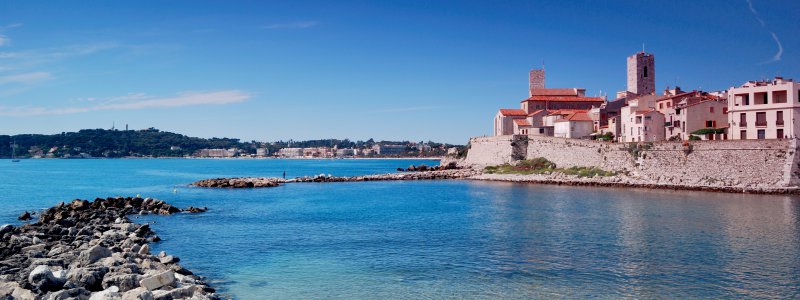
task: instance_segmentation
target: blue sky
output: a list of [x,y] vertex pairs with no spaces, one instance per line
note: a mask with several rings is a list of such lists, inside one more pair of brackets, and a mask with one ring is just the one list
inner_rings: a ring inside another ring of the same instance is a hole
[[114,1],[68,2],[0,1],[0,134],[53,133],[89,128],[125,127],[138,128],[153,127],[200,137],[230,137],[259,140],[334,138],[404,140],[429,140],[464,143],[469,137],[490,134],[493,114],[501,107],[516,108],[527,95],[527,71],[545,61],[548,87],[584,87],[591,96],[603,91],[611,95],[625,88],[625,57],[643,48],[656,55],[656,83],[659,89],[677,84],[686,89],[721,90],[748,80],[781,76],[800,79],[799,1],[724,1],[480,1],[196,1],[128,2]]

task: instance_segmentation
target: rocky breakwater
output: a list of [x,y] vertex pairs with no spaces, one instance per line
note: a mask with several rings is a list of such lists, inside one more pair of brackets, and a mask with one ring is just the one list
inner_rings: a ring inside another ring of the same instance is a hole
[[126,217],[130,214],[155,214],[168,215],[181,212],[204,212],[205,208],[190,208],[183,210],[159,200],[136,198],[99,198],[92,202],[85,200],[75,200],[68,204],[63,203],[40,212],[37,222],[20,226],[4,225],[0,228],[0,299],[174,299],[219,299],[214,290],[204,283],[202,279],[178,264],[179,258],[164,253],[152,254],[148,243],[161,240],[146,223],[142,225],[133,223]]
[[224,188],[242,188],[273,187],[281,185],[279,184],[310,182],[351,182],[374,181],[424,180],[453,179],[462,179],[477,175],[482,172],[470,169],[444,169],[446,170],[423,171],[369,175],[357,176],[334,176],[321,174],[316,176],[297,177],[292,179],[270,178],[219,178],[202,180],[192,183],[193,186],[203,187]]

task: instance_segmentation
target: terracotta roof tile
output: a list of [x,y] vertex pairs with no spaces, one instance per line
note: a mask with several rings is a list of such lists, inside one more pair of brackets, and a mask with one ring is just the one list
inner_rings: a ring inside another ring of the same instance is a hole
[[596,97],[588,97],[566,96],[539,96],[535,95],[521,101],[521,102],[532,101],[544,101],[565,102],[605,102],[604,98]]
[[539,109],[541,110],[537,110],[527,115],[530,116],[535,115],[540,113],[546,110],[543,109]]
[[524,110],[520,109],[500,109],[500,113],[505,116],[527,116],[527,114]]
[[538,89],[532,89],[532,95],[537,96],[577,96],[579,89],[573,88],[542,88]]
[[514,123],[518,126],[531,126],[531,124],[525,119],[513,119]]

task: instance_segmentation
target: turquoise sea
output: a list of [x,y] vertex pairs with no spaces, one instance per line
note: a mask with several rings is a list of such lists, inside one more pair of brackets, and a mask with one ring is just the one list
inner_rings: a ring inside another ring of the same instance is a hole
[[187,187],[193,180],[227,176],[281,176],[284,170],[289,177],[320,174],[349,175],[393,172],[397,167],[436,161],[376,160],[281,160],[103,159],[97,160],[24,160],[20,162],[0,161],[0,223],[19,223],[16,218],[22,211],[47,207],[76,198],[143,195],[162,199],[179,206],[208,206],[208,213],[188,215],[132,217],[138,222],[148,222],[164,240],[154,247],[180,257],[183,265],[210,280],[221,293],[239,299],[502,299],[601,298],[800,298],[800,197],[608,188],[591,188],[464,181],[431,181],[291,184],[269,189],[207,189]]

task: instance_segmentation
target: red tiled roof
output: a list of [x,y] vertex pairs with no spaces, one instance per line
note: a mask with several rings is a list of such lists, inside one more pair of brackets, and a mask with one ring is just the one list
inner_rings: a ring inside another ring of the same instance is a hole
[[566,96],[539,96],[535,95],[521,101],[521,102],[532,101],[548,101],[569,102],[602,102],[606,101],[599,97],[588,97]]
[[703,100],[690,104],[689,104],[679,107],[682,108],[686,108],[701,104],[712,101],[717,102],[722,104],[726,104],[722,101],[709,99],[705,100]]
[[587,110],[583,109],[560,109],[558,110],[550,110],[548,115],[567,115],[572,114],[578,112],[588,112]]
[[537,96],[577,96],[579,89],[573,88],[540,88],[542,89],[537,88],[532,90],[532,95]]
[[500,109],[500,113],[505,116],[527,116],[527,114],[524,110],[520,109]]
[[566,120],[573,121],[593,121],[588,114],[589,113],[583,112],[576,112],[566,117]]
[[518,126],[531,126],[531,124],[525,119],[513,119],[514,123]]
[[541,110],[537,110],[527,115],[530,116],[535,115],[546,110],[543,109],[539,109]]

